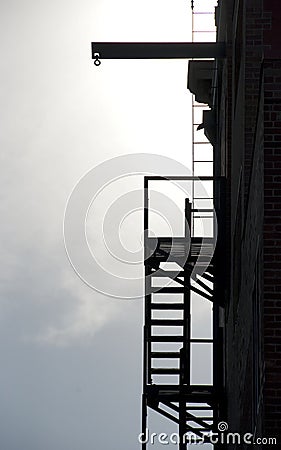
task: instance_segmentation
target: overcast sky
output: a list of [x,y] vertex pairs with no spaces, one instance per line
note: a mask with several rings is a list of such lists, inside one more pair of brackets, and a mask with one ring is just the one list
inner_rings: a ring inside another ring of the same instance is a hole
[[10,0],[1,4],[1,88],[1,232],[0,381],[0,448],[4,450],[132,450],[138,448],[137,437],[140,430],[142,323],[142,301],[116,300],[96,292],[83,283],[71,268],[64,249],[62,225],[66,201],[75,184],[89,169],[108,159],[122,154],[142,152],[170,156],[190,166],[191,100],[186,87],[188,61],[103,61],[99,69],[92,64],[90,49],[90,41],[190,41],[190,6],[187,0],[120,1],[106,0]]

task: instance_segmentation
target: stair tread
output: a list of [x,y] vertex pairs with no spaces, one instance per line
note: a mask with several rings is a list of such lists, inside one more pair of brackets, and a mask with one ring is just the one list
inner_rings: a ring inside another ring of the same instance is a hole
[[150,289],[149,289],[151,293],[184,293],[186,289],[184,286],[172,286],[168,287],[150,287]]
[[183,277],[184,275],[184,271],[182,270],[175,271],[162,269],[159,269],[156,271],[150,274],[156,278],[161,277],[161,278],[166,277],[172,279],[173,279],[176,277]]
[[150,324],[153,326],[183,326],[185,322],[183,319],[151,319]]
[[152,342],[182,342],[184,341],[184,337],[182,336],[173,336],[175,335],[169,336],[165,335],[161,336],[159,335],[157,336],[152,336],[151,339]]
[[205,272],[201,275],[201,277],[206,279],[207,280],[211,282],[214,282],[214,277],[211,275]]
[[160,309],[167,310],[183,310],[184,308],[184,304],[182,303],[151,303],[151,308],[153,309],[162,310]]
[[213,289],[209,286],[207,285],[202,281],[198,278],[196,279],[196,283],[204,289],[211,295],[213,295]]
[[152,374],[164,374],[162,375],[169,374],[167,375],[174,374],[178,374],[180,373],[180,369],[178,368],[151,368],[151,370],[150,370]]
[[151,358],[164,358],[162,359],[169,358],[180,358],[180,353],[178,352],[151,352]]

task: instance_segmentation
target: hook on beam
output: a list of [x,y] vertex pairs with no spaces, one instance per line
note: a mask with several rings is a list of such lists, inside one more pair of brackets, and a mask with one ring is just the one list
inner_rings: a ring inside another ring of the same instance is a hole
[[95,52],[94,54],[93,52],[93,56],[92,58],[94,59],[94,63],[96,66],[100,66],[101,63],[100,58],[100,54],[99,52]]

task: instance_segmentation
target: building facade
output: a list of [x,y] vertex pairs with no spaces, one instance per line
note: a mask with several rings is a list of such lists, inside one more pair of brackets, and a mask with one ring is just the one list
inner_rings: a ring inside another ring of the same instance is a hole
[[[203,83],[198,61],[190,62],[189,88],[197,95],[203,96],[211,109],[202,117],[205,133],[214,144],[214,175],[225,177],[225,187],[224,250],[221,255],[223,269],[220,276],[223,285],[224,309],[224,324],[222,384],[224,400],[220,413],[232,432],[251,433],[256,437],[276,438],[281,446],[281,255],[281,3],[277,0],[220,0],[216,10],[217,41],[226,42],[226,58],[209,63],[209,80]],[[227,446],[231,448],[252,448],[243,444]],[[265,445],[254,445],[254,448],[272,448]]]

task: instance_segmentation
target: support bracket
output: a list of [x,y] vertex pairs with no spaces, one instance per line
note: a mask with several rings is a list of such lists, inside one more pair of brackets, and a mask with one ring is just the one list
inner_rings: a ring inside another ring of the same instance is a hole
[[161,42],[92,42],[92,57],[95,61],[98,53],[100,59],[161,59],[182,58],[189,59],[194,58],[198,59],[207,58],[225,58],[226,49],[225,44],[221,42],[207,42],[193,43],[175,42],[171,43]]

